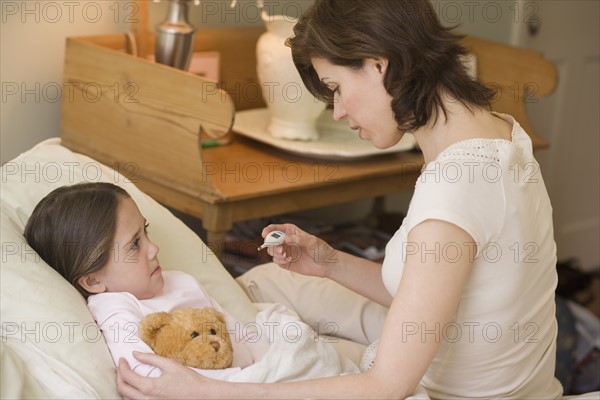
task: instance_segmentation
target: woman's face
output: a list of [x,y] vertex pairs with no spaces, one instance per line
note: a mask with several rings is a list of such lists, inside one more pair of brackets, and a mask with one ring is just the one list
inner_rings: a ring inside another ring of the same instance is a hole
[[135,202],[129,197],[120,199],[117,214],[117,222],[115,236],[108,263],[99,271],[90,275],[88,279],[93,279],[92,283],[96,284],[93,293],[108,292],[129,292],[139,299],[147,299],[161,293],[164,286],[164,280],[157,256],[159,248],[148,238],[146,220],[141,214]]
[[361,139],[371,141],[375,147],[382,149],[390,147],[399,142],[403,135],[398,129],[391,106],[392,98],[387,92],[383,84],[383,78],[387,64],[387,60],[366,59],[361,69],[357,70],[342,66],[335,65],[322,58],[314,58],[312,63],[321,81],[334,92],[334,120],[347,120],[351,129],[356,130]]

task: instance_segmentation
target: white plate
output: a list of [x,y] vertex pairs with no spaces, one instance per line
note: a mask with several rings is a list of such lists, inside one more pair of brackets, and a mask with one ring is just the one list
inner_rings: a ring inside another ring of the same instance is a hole
[[350,129],[347,122],[333,120],[332,110],[326,109],[319,118],[317,122],[317,128],[319,132],[319,140],[313,141],[303,141],[282,139],[273,137],[266,131],[270,120],[270,114],[267,108],[255,109],[237,112],[233,128],[235,132],[286,151],[310,157],[328,159],[338,159],[366,157],[409,150],[415,147],[415,138],[409,134],[405,135],[399,143],[388,149],[378,149],[372,145],[370,141],[360,139],[355,131]]

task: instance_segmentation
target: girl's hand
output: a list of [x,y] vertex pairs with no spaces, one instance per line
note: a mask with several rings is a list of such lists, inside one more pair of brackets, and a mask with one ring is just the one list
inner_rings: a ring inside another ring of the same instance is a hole
[[332,269],[338,262],[338,252],[322,240],[313,235],[307,233],[292,224],[273,224],[264,228],[262,232],[263,239],[270,231],[279,230],[285,233],[284,243],[279,246],[273,246],[267,247],[267,251],[273,257],[273,261],[281,267],[301,274],[322,277],[327,277]]
[[160,377],[144,377],[139,375],[132,370],[126,360],[120,358],[117,370],[117,386],[118,392],[124,399],[164,399],[168,398],[189,399],[202,397],[202,390],[205,382],[209,382],[209,379],[203,377],[192,370],[172,360],[154,354],[134,352],[134,356],[143,363],[155,366],[164,371]]

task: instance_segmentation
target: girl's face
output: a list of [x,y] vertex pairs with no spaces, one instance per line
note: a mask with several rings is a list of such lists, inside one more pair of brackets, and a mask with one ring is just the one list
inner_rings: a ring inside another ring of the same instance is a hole
[[138,299],[147,299],[161,293],[164,286],[164,280],[157,256],[159,249],[148,237],[146,221],[133,200],[127,197],[120,200],[117,213],[117,221],[114,242],[108,263],[98,272],[82,277],[84,286],[90,293],[115,292],[128,292],[132,294]]
[[335,65],[322,58],[316,58],[311,61],[322,82],[334,92],[334,120],[347,120],[351,129],[358,131],[359,137],[364,140],[370,140],[375,147],[383,149],[390,147],[399,142],[403,135],[398,129],[391,106],[392,98],[387,92],[383,84],[383,79],[387,65],[387,60],[373,59],[366,59],[361,70],[355,70],[347,67]]

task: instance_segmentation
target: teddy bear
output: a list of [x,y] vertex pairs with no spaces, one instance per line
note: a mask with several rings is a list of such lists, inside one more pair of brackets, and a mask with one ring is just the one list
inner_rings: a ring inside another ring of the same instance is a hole
[[173,359],[180,363],[191,367],[203,369],[221,369],[230,367],[233,359],[233,346],[226,325],[224,315],[214,308],[210,307],[202,308],[182,308],[169,312],[159,312],[148,315],[140,322],[140,336],[153,350],[156,354]]

